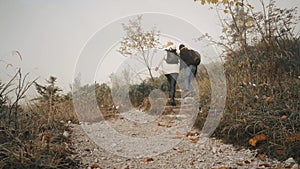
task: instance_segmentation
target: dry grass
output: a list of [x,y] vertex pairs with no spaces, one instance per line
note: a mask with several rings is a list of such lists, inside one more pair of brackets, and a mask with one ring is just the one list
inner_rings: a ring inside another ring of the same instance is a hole
[[[50,125],[48,122],[48,116],[47,107],[41,102],[33,102],[26,105],[20,105],[19,103],[32,83],[25,84],[26,79],[21,77],[21,71],[19,71],[12,81],[5,83],[0,83],[0,99],[1,97],[0,113],[0,168],[8,169],[19,168],[29,169],[36,168],[76,168],[78,165],[78,160],[70,158],[72,152],[70,146],[70,141],[68,137],[63,136],[63,132],[66,130],[70,131],[70,128],[63,121],[68,122],[70,119],[73,123],[77,121],[75,113],[72,106],[71,100],[64,100],[64,101],[53,105],[55,114],[55,119]],[[13,93],[10,91],[18,91],[16,96],[11,99],[8,99],[7,95]],[[21,83],[15,83],[16,81]]]
[[[227,84],[227,94],[226,105],[221,123],[213,135],[229,143],[255,149],[259,149],[261,153],[282,160],[292,157],[298,162],[300,162],[300,110],[300,92],[299,63],[291,61],[298,58],[298,54],[290,57],[273,57],[265,58],[263,61],[258,58],[251,60],[251,67],[249,67],[241,57],[239,61],[233,60],[228,60],[225,65]],[[205,71],[199,71],[198,79],[202,104],[202,112],[199,116],[195,126],[201,128],[206,118],[210,103],[210,82]],[[267,136],[267,139],[258,142],[254,145],[249,144],[250,139],[261,134]],[[291,62],[299,66],[290,66]]]

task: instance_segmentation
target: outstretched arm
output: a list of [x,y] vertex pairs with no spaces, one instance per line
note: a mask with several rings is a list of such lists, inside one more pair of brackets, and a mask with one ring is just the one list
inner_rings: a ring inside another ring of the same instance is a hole
[[166,56],[164,56],[160,61],[158,65],[155,67],[155,71],[158,71],[159,67],[161,66],[163,62],[166,58]]

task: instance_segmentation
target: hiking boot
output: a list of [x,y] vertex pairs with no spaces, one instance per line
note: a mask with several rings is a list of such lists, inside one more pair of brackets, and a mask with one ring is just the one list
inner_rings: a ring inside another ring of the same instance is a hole
[[173,98],[172,100],[171,98],[170,103],[172,106],[176,106],[176,102]]

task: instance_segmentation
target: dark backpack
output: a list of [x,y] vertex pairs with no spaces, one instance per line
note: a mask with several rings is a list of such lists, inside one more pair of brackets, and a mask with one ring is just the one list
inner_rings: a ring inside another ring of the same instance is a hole
[[166,62],[169,64],[178,64],[179,62],[179,58],[176,53],[172,51],[166,50],[167,51],[167,55]]
[[191,64],[197,66],[200,64],[201,60],[201,56],[197,51],[193,50],[189,49],[191,50],[188,50],[188,52],[189,54],[192,59],[192,60]]

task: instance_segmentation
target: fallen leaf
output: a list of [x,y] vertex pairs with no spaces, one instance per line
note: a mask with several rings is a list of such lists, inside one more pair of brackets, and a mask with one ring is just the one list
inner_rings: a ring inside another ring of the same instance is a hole
[[221,149],[218,150],[219,153],[223,153],[225,151]]
[[266,159],[267,158],[263,155],[259,155],[259,159],[262,161],[265,161]]
[[158,126],[170,128],[171,127],[173,127],[169,124],[164,124],[158,123]]
[[145,165],[146,164],[150,162],[155,160],[152,158],[148,158],[142,161]]
[[65,131],[66,130],[67,131],[72,131],[73,130],[70,126],[66,127]]
[[250,145],[255,147],[257,142],[258,141],[254,138],[251,138],[249,141],[249,143]]
[[199,141],[200,137],[195,137],[197,138],[193,138],[189,139],[191,140],[191,143],[195,143]]
[[191,160],[189,164],[192,165],[194,165],[195,160]]
[[250,161],[246,160],[245,161],[244,160],[245,164],[250,164]]
[[262,166],[267,167],[271,167],[271,165],[267,163],[262,163],[264,164],[259,164],[260,168]]
[[235,151],[237,151],[237,152],[241,150],[241,148],[236,148]]
[[267,136],[264,134],[257,134],[259,135],[255,135],[253,138],[249,139],[249,144],[253,146],[257,146],[256,145],[258,141],[262,141],[267,140]]
[[147,162],[154,161],[154,159],[152,158],[147,158]]
[[91,167],[92,169],[95,168],[100,168],[100,165],[95,163],[96,164],[92,164]]
[[187,137],[195,136],[196,134],[197,133],[187,132],[186,134],[186,138]]
[[239,166],[243,166],[243,164],[241,163],[235,163]]
[[281,118],[281,120],[283,120],[287,119],[287,116],[285,115],[284,114]]
[[254,137],[257,141],[263,141],[267,139],[267,136],[264,134],[259,134]]
[[83,149],[86,151],[92,151],[88,148]]

